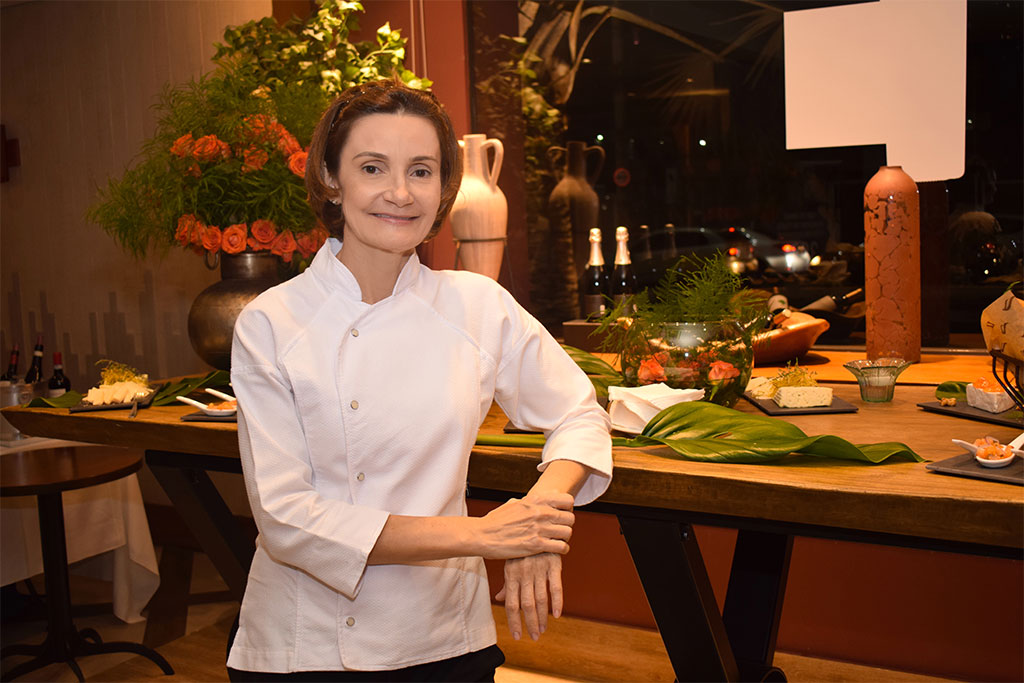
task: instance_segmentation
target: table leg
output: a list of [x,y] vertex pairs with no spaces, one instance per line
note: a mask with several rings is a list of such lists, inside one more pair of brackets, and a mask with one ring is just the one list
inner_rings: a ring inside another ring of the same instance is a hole
[[723,614],[723,619],[743,680],[785,681],[784,673],[772,665],[786,584],[792,547],[792,535],[740,529],[738,533]]
[[184,468],[173,465],[176,454],[159,451],[147,451],[146,458],[149,467],[189,529],[220,574],[236,599],[241,600],[255,549],[250,541],[248,534],[242,530],[205,470],[196,468]]
[[692,527],[683,522],[637,518],[620,515],[618,519],[677,678],[681,681],[739,681],[739,672]]

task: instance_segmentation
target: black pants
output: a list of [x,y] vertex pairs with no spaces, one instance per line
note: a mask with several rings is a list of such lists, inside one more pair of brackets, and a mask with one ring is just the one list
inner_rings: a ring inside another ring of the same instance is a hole
[[[448,659],[387,671],[312,671],[280,673],[250,672],[227,668],[230,681],[237,682],[289,681],[322,682],[353,682],[357,681],[380,682],[447,682],[460,683],[493,682],[496,669],[504,663],[505,657],[496,644],[487,648]],[[239,625],[239,620],[237,616],[230,633],[227,649],[230,653]]]

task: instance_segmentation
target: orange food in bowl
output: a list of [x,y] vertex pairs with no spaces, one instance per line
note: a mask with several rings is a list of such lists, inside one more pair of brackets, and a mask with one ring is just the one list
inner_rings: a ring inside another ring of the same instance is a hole
[[986,437],[975,440],[974,444],[977,448],[975,455],[980,458],[987,460],[1001,460],[1005,458],[1010,457],[1014,454],[1011,445],[1002,445],[999,441],[989,437]]
[[237,401],[231,400],[233,401],[226,401],[215,403],[208,404],[207,407],[208,409],[217,410],[237,410]]

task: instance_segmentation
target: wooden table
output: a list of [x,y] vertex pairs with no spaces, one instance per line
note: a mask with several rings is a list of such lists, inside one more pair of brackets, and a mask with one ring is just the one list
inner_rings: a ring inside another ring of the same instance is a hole
[[[1012,558],[1024,557],[1024,487],[931,473],[920,463],[902,462],[876,466],[803,457],[766,465],[697,463],[666,458],[667,449],[619,449],[614,451],[616,471],[609,491],[588,509],[617,515],[679,680],[724,680],[759,679],[770,672],[793,535],[801,535]],[[235,424],[180,422],[188,407],[147,408],[131,420],[125,411],[69,414],[57,409],[4,409],[4,416],[25,433],[146,449],[149,466],[232,590],[241,596],[253,550],[242,538],[228,509],[208,478],[207,471],[239,472]],[[950,439],[991,435],[1006,443],[1019,433],[1014,429],[924,412],[915,404],[932,399],[933,387],[900,385],[891,404],[861,403],[856,384],[835,384],[835,394],[859,406],[859,413],[789,417],[808,434],[832,433],[858,443],[899,440],[932,461],[958,454]],[[477,448],[470,461],[469,482],[475,496],[499,499],[526,491],[536,478],[539,449]],[[719,613],[692,529],[693,524],[723,525],[739,529],[725,609]],[[504,416],[494,408],[480,431],[498,434],[506,422]],[[745,412],[759,412],[743,400],[736,407]]]

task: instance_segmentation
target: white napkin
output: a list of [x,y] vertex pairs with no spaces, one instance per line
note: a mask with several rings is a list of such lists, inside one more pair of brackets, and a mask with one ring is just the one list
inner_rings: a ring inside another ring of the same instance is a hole
[[705,393],[703,389],[672,389],[662,382],[639,387],[629,387],[609,386],[609,413],[613,428],[626,433],[639,434],[653,417],[664,409],[677,403],[702,399]]

